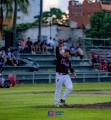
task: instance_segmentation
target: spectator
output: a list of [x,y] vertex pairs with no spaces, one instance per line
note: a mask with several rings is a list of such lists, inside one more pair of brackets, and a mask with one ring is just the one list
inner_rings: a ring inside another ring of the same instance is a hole
[[47,49],[46,42],[44,40],[40,45],[42,53],[45,54],[47,54]]
[[77,51],[76,49],[77,55],[77,57],[78,55],[83,63],[83,58],[84,54],[83,56],[83,51],[80,46],[77,46]]
[[96,69],[100,69],[100,63],[99,56],[97,55],[93,55],[92,58],[91,62],[93,67]]
[[54,42],[52,38],[50,37],[47,42],[47,46],[54,48]]
[[56,47],[58,46],[58,42],[55,38],[53,39],[54,45],[54,52],[56,52]]
[[108,66],[108,76],[111,76],[111,63],[109,63]]
[[13,52],[15,64],[16,63],[18,66],[20,58],[20,53],[18,49],[17,48],[15,52]]
[[70,47],[70,49],[71,55],[75,56],[76,54],[76,48],[73,42]]
[[40,42],[40,40],[39,40],[35,42],[34,45],[34,50],[37,54],[40,53],[41,53]]
[[26,48],[26,42],[23,38],[20,43],[20,52],[23,53],[24,53],[24,49]]
[[33,48],[33,44],[29,36],[28,39],[26,43],[27,47],[27,52],[30,53]]
[[16,64],[14,62],[14,56],[10,50],[9,47],[7,53],[6,51],[7,64],[9,65],[16,66]]
[[2,51],[0,53],[1,54],[3,59],[4,59],[4,63],[6,63],[7,62],[5,50],[3,48]]
[[2,58],[2,54],[0,54],[0,71],[4,70],[3,69],[3,65],[5,64],[4,58]]

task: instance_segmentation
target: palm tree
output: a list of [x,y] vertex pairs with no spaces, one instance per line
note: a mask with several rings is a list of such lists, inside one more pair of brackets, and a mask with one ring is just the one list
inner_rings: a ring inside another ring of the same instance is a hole
[[0,39],[1,41],[2,34],[2,30],[3,18],[3,9],[2,4],[2,0],[0,0]]
[[19,5],[20,10],[25,14],[29,13],[28,12],[29,0],[14,0],[14,13],[13,26],[13,43],[15,47],[16,43],[16,28],[17,14],[17,9]]
[[41,42],[41,30],[42,22],[42,18],[43,6],[43,0],[40,0],[40,10],[39,21],[39,25],[38,29],[39,28],[38,38]]
[[[2,32],[3,20],[3,8],[5,8],[6,15],[5,16],[6,18],[9,17],[13,16],[13,42],[15,46],[16,40],[16,27],[17,13],[17,8],[19,7],[22,13],[23,12],[25,14],[29,13],[28,12],[28,8],[30,4],[29,5],[29,0],[0,0],[0,34]],[[13,7],[14,4],[14,9]],[[14,12],[14,16],[13,14]]]

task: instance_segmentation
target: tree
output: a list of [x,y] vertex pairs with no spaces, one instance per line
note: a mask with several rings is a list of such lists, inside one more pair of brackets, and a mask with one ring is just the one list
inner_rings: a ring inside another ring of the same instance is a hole
[[39,31],[38,36],[38,38],[41,42],[41,31],[42,21],[42,17],[43,5],[43,0],[40,0],[40,14],[38,18],[39,22],[38,20],[39,24],[39,28],[38,26],[39,30],[37,31]]
[[15,47],[16,43],[16,27],[17,13],[17,9],[19,5],[20,10],[25,14],[29,13],[28,12],[29,1],[27,0],[15,0],[13,1],[14,3],[14,13],[13,26],[13,42]]
[[[20,8],[21,12],[25,13],[23,14],[28,14],[28,7],[30,4],[29,5],[29,0],[0,0],[0,5],[2,1],[2,5],[4,9],[2,9],[1,5],[0,8],[1,9],[0,12],[0,17],[2,14],[2,17],[1,17],[2,19],[1,19],[0,18],[0,22],[1,24],[0,25],[0,30],[3,28],[1,26],[3,26],[3,18],[4,17],[6,18],[14,16],[13,17],[13,35],[14,33],[13,38],[14,42],[13,42],[15,46],[16,40],[15,42],[16,38],[16,27],[17,13],[17,9]],[[3,16],[3,11],[5,14],[6,12],[5,16]],[[13,6],[14,4],[14,8]],[[1,21],[2,20],[2,21],[2,23]]]
[[104,11],[99,11],[97,12],[96,12],[91,16],[90,21],[91,29],[86,32],[87,34],[85,35],[93,38],[111,38],[111,32],[110,34],[111,28],[111,14],[103,12]]
[[3,19],[3,9],[2,4],[2,0],[0,0],[0,40],[2,36],[2,31]]
[[[51,17],[52,19],[52,23],[55,24],[62,24],[67,25],[68,23],[68,14],[64,12],[63,12],[58,8],[51,8],[50,11],[47,11],[43,12],[42,22],[45,24],[49,24],[48,18]],[[37,17],[37,22],[39,17],[40,16],[35,16],[36,19]]]

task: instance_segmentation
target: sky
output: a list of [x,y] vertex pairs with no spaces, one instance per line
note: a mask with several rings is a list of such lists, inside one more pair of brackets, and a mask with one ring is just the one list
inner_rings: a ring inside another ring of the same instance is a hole
[[[43,0],[43,7],[44,5],[43,10],[45,11],[49,11],[50,9],[50,7],[54,7],[59,8],[63,11],[66,12],[68,11],[68,4],[69,0]],[[77,0],[81,2],[84,0]]]

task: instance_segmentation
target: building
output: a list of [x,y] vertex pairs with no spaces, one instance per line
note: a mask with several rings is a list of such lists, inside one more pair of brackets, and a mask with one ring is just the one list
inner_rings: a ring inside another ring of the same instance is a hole
[[82,4],[75,0],[70,0],[69,3],[69,13],[70,27],[73,28],[81,28],[85,27],[86,28],[90,28],[90,18],[93,13],[97,11],[101,11],[101,10],[106,12],[111,13],[111,4],[109,3],[101,3],[100,1],[96,0],[93,2],[90,0],[84,0]]
[[35,21],[34,17],[38,15],[39,15],[40,9],[40,0],[29,0],[30,4],[28,11],[29,13],[26,15],[21,12],[19,8],[18,7],[17,20],[17,24],[24,23],[31,23]]

